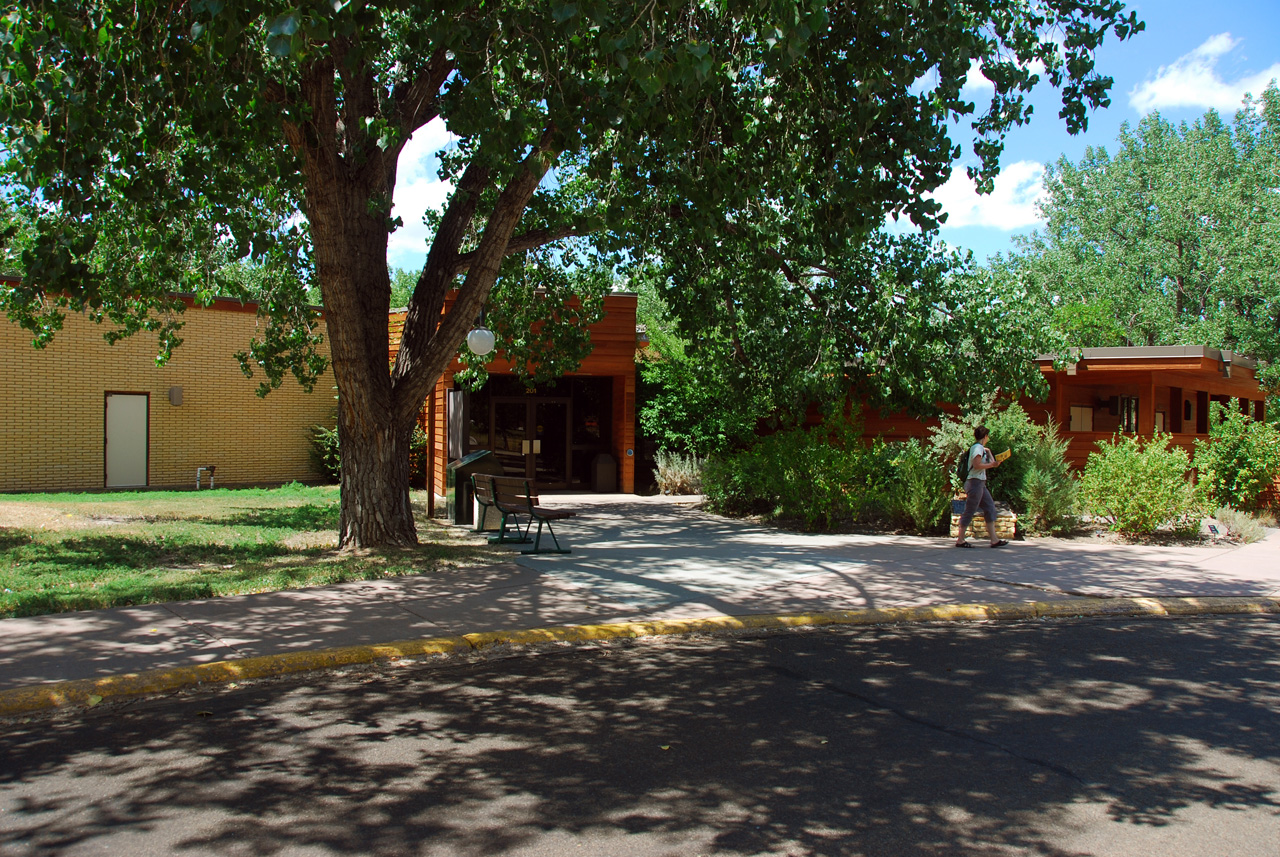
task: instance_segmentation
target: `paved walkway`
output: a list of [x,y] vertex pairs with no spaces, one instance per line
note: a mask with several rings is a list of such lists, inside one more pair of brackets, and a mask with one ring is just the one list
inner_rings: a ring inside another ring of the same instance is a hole
[[547,504],[579,509],[579,516],[557,526],[572,555],[512,556],[512,561],[484,568],[266,594],[0,620],[0,691],[25,686],[259,656],[494,630],[514,630],[568,624],[971,603],[1038,601],[1105,596],[1280,596],[1280,530],[1272,530],[1266,540],[1246,547],[1132,547],[1080,540],[1037,540],[1013,543],[1004,549],[955,550],[947,539],[894,536],[821,536],[786,533],[700,513],[685,499],[615,495],[555,495]]

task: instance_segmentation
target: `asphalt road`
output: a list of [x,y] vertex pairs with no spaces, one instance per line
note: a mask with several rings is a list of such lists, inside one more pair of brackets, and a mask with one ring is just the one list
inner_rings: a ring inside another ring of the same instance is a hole
[[3,724],[0,740],[0,854],[480,855],[1097,855],[1278,857],[1280,850],[1280,617],[1049,622],[878,628],[723,639],[633,641],[583,648],[551,647],[513,657],[364,671],[181,695]]

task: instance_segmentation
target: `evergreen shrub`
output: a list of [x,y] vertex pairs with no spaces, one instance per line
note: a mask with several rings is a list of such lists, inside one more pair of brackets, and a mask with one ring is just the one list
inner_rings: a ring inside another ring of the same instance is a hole
[[1069,442],[1060,435],[1058,425],[1051,420],[1040,432],[1030,451],[1028,467],[1023,477],[1020,495],[1031,530],[1041,533],[1058,533],[1068,531],[1074,523],[1079,489],[1078,482],[1071,472],[1066,459]]

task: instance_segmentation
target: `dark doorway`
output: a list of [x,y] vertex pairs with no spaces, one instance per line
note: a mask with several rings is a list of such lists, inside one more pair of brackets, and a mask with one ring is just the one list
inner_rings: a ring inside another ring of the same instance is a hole
[[612,413],[612,378],[584,377],[563,378],[527,391],[517,379],[509,377],[491,377],[484,388],[468,395],[466,452],[482,449],[492,449],[507,475],[530,479],[538,489],[587,488],[590,484],[591,464],[597,454],[610,452]]

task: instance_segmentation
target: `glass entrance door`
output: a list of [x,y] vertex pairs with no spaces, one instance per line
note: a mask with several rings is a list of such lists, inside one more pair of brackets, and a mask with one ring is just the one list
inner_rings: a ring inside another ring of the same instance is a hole
[[507,398],[494,397],[490,403],[492,449],[502,466],[505,475],[529,479],[540,489],[559,489],[569,487],[570,444],[569,425],[570,408],[568,399],[535,397]]
[[569,481],[569,433],[568,428],[569,402],[561,400],[535,400],[532,404],[535,419],[534,430],[535,446],[534,463],[534,480],[539,487],[554,488],[567,488]]
[[523,478],[528,478],[526,452],[529,438],[527,431],[527,403],[522,400],[511,400],[494,400],[491,405],[490,417],[491,421],[490,434],[493,452],[502,466],[504,475]]

